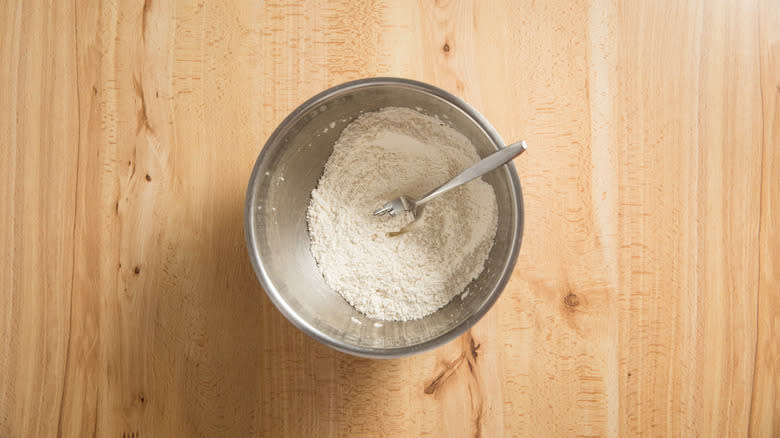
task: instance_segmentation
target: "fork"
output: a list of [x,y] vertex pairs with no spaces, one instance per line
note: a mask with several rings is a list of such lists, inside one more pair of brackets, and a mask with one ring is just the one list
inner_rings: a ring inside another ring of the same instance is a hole
[[417,200],[404,194],[388,202],[373,212],[373,216],[380,216],[386,214],[393,216],[406,211],[412,212],[413,218],[416,218],[418,209],[423,205],[429,202],[433,199],[472,180],[482,176],[500,167],[519,155],[524,152],[527,148],[525,141],[520,141],[499,150],[482,159],[442,185],[436,188]]

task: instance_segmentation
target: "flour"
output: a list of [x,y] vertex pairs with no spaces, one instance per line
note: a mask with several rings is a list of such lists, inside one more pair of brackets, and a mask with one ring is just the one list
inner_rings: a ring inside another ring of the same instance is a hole
[[443,183],[480,159],[469,140],[437,119],[406,108],[386,108],[377,112],[363,114],[344,129],[327,163],[317,188],[313,191],[307,214],[312,253],[327,284],[339,293],[356,309],[372,318],[388,320],[408,320],[421,318],[443,307],[481,273],[494,240],[497,224],[497,207],[495,193],[490,185],[478,179],[445,194],[425,205],[414,222],[409,212],[392,217],[388,216],[374,217],[371,212],[386,202],[402,194],[418,198]]

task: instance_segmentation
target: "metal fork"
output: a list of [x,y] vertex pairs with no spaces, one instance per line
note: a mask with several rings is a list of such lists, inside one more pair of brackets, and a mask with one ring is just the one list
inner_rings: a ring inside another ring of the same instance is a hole
[[394,216],[405,211],[411,211],[413,215],[416,219],[418,208],[427,203],[438,196],[496,169],[510,161],[527,149],[526,141],[520,141],[491,154],[468,168],[447,182],[417,200],[405,195],[392,200],[373,212],[373,216],[380,216],[386,214]]

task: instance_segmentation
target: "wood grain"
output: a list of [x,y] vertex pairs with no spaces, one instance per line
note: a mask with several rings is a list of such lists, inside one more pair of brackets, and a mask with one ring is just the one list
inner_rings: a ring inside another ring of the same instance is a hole
[[[261,2],[120,1],[30,2],[18,0],[0,4],[0,158],[0,436],[758,436],[780,436],[780,81],[780,7],[774,1],[594,2],[267,1]],[[434,351],[406,359],[378,361],[346,356],[314,342],[287,322],[260,290],[244,248],[242,217],[244,191],[254,160],[268,135],[289,112],[311,95],[343,81],[377,75],[401,76],[432,83],[463,97],[481,111],[507,140],[527,139],[531,149],[516,162],[522,181],[527,215],[521,254],[510,284],[492,311],[463,337]]]

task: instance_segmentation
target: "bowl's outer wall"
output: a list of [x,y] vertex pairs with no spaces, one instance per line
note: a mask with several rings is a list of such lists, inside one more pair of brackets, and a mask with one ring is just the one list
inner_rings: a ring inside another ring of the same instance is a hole
[[407,107],[435,116],[470,139],[482,157],[505,145],[484,118],[458,98],[430,85],[402,79],[376,78],[352,82],[329,89],[306,102],[288,116],[271,136],[260,154],[249,182],[245,211],[245,230],[250,257],[259,279],[269,297],[287,318],[310,336],[341,351],[367,357],[397,357],[416,353],[442,344],[458,336],[474,324],[498,298],[513,270],[521,240],[523,223],[522,194],[514,165],[505,166],[482,178],[495,189],[499,210],[499,220],[495,242],[483,273],[469,285],[465,297],[456,296],[449,304],[428,317],[404,322],[372,320],[354,309],[339,295],[326,285],[310,252],[306,214],[311,192],[315,188],[334,145],[344,127],[361,114],[392,106]]

